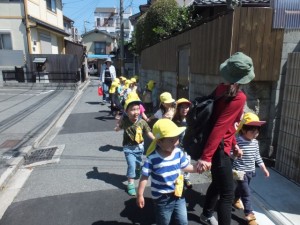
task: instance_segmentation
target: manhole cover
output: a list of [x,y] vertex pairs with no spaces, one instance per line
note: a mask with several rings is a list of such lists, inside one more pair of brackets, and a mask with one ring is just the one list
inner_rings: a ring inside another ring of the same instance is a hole
[[34,163],[49,160],[51,160],[55,152],[58,148],[59,147],[53,147],[49,148],[46,148],[37,150],[33,152],[28,156],[25,156],[24,158],[25,160],[24,165],[28,165]]

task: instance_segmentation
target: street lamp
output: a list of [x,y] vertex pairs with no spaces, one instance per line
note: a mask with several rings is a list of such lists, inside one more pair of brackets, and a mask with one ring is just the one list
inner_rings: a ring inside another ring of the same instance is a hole
[[123,0],[120,0],[120,56],[121,70],[121,74],[123,77],[124,73],[124,26],[123,15],[124,11],[123,6]]

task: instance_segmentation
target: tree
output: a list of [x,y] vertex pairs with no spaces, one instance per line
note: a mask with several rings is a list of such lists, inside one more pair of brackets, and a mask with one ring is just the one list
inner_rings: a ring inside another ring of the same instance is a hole
[[187,27],[189,23],[189,10],[186,8],[178,6],[176,0],[159,0],[152,4],[147,12],[140,17],[137,23],[135,31],[133,37],[133,42],[130,48],[138,54],[145,48],[156,43],[169,36],[176,32],[180,31]]

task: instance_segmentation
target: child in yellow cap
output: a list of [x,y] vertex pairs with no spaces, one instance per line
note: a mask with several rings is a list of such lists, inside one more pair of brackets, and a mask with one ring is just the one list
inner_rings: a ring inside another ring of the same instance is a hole
[[151,176],[151,190],[156,219],[156,224],[170,224],[171,216],[175,219],[174,224],[188,225],[186,203],[185,199],[182,195],[183,186],[181,170],[189,172],[196,172],[196,167],[190,164],[190,162],[186,157],[183,151],[178,147],[179,141],[179,136],[185,129],[185,127],[178,127],[175,123],[168,119],[160,119],[153,125],[153,133],[155,138],[150,145],[147,151],[148,155],[142,169],[142,175],[139,184],[137,198],[137,203],[138,207],[143,208],[145,205],[144,196],[144,191],[149,177]]
[[116,81],[113,81],[109,89],[109,94],[111,101],[111,114],[113,115],[118,114],[120,110],[118,106],[118,100],[117,89],[119,85],[120,85],[118,81],[114,80]]
[[[251,180],[255,175],[255,162],[261,168],[265,176],[269,178],[269,172],[266,167],[260,155],[259,148],[259,144],[256,138],[259,134],[260,129],[262,125],[266,123],[265,121],[260,121],[258,116],[253,113],[249,112],[244,114],[243,118],[239,125],[238,130],[238,134],[236,138],[238,146],[243,152],[242,157],[235,159],[233,163],[233,169],[239,171],[246,172],[242,180],[237,180],[237,187],[235,191],[235,196],[233,206],[238,209],[243,209],[245,214],[246,219],[249,225],[257,225],[256,219],[253,210],[251,203],[250,196],[251,192],[249,186]],[[241,201],[243,204],[242,206]]]
[[156,113],[149,118],[150,119],[156,119],[167,118],[172,120],[174,116],[176,108],[176,102],[173,98],[170,92],[163,92],[160,96],[160,104],[159,109],[155,112]]
[[146,134],[153,141],[154,137],[148,124],[144,120],[140,118],[140,107],[141,101],[137,98],[131,98],[126,101],[124,107],[125,112],[127,116],[123,116],[114,131],[119,131],[120,129],[124,129],[123,140],[123,150],[127,163],[127,173],[126,175],[128,180],[127,191],[129,195],[134,196],[136,195],[134,180],[135,178],[139,178],[142,164],[142,156],[144,152],[144,145],[143,134]]
[[[178,127],[187,126],[186,117],[189,111],[191,104],[192,104],[188,99],[184,98],[181,98],[176,101],[176,105],[177,105],[175,114],[172,120]],[[184,183],[187,188],[192,188],[192,184],[189,178],[190,177],[190,173],[184,172]],[[181,136],[180,134],[179,143],[181,147],[183,146],[182,141],[183,141],[184,133]],[[191,160],[191,156],[187,154],[186,150],[185,152],[186,156],[189,160]]]

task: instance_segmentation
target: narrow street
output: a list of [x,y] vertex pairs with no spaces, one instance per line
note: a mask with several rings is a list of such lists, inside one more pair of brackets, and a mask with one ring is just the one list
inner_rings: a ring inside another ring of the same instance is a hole
[[[146,193],[146,207],[142,210],[137,208],[134,197],[128,196],[126,192],[126,163],[122,150],[122,132],[117,133],[113,130],[116,121],[109,113],[108,105],[99,104],[100,99],[97,95],[97,78],[92,78],[91,82],[77,103],[67,110],[61,117],[39,147],[62,146],[63,150],[60,154],[58,163],[45,163],[39,166],[29,165],[21,167],[8,185],[2,191],[0,197],[1,202],[11,202],[6,210],[2,212],[3,216],[0,221],[0,225],[41,225],[64,225],[89,224],[93,225],[108,224],[155,224],[150,192],[148,187]],[[189,225],[199,224],[199,217],[203,205],[206,189],[209,183],[209,177],[205,175],[192,174],[193,189],[186,191]],[[232,218],[232,224],[246,224],[243,218],[243,212],[233,211]]]

